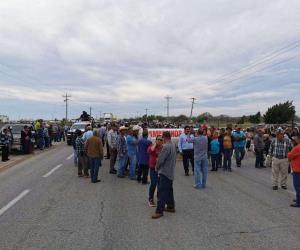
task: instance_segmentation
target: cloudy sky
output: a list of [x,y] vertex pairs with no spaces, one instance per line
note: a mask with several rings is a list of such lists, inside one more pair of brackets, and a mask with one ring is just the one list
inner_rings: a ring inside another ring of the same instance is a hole
[[128,117],[144,114],[147,107],[149,114],[166,115],[166,103],[165,96],[170,95],[170,115],[184,114],[189,115],[192,97],[196,97],[195,114],[208,111],[215,115],[221,114],[236,115],[251,114],[260,111],[264,112],[270,105],[288,100],[294,100],[298,116],[300,111],[300,0],[294,0],[117,0],[0,0],[0,114],[8,114],[12,119],[25,118],[64,118],[64,104],[62,96],[67,92],[72,95],[70,103],[70,117],[77,117],[82,110],[88,110],[92,107],[93,116],[99,116],[101,112],[111,112],[120,117]]

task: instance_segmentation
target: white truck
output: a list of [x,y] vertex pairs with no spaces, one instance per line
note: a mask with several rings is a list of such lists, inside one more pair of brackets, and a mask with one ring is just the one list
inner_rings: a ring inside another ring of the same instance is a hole
[[113,122],[113,120],[114,118],[112,113],[104,113],[103,119],[104,117],[104,123],[109,123]]

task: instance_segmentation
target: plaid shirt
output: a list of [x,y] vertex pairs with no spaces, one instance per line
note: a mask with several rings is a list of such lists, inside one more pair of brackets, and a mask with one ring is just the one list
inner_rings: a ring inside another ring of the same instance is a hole
[[7,134],[1,133],[0,138],[0,144],[4,146],[8,146],[10,143],[9,135]]
[[119,157],[125,157],[123,156],[127,155],[128,150],[127,147],[127,143],[125,137],[121,135],[118,135],[117,140],[117,149]]
[[291,150],[293,146],[290,140],[285,138],[281,141],[277,139],[274,139],[271,143],[269,151],[269,155],[270,155],[276,158],[282,159],[287,158],[288,152],[291,151]]
[[78,156],[82,155],[85,151],[84,144],[84,139],[83,141],[82,137],[77,137],[75,141],[76,151],[76,152]]

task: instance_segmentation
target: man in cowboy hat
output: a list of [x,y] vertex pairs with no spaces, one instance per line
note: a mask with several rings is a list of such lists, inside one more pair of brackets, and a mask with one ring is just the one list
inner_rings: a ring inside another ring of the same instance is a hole
[[287,156],[288,156],[288,152],[292,149],[292,145],[291,141],[287,138],[285,138],[283,129],[279,128],[278,128],[276,132],[276,137],[272,142],[270,146],[269,153],[269,155],[274,158],[272,158],[272,180],[273,190],[278,190],[279,176],[280,174],[281,178],[281,188],[283,189],[287,189],[287,180],[289,164]]

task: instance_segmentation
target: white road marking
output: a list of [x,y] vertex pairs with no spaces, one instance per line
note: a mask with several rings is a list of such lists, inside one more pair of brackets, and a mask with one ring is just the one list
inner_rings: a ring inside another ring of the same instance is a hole
[[66,160],[69,160],[73,158],[74,154],[72,154],[66,158],[68,159]]
[[62,164],[60,164],[55,167],[50,171],[46,174],[41,177],[47,178],[49,176],[54,172],[61,167],[62,167]]
[[0,209],[0,216],[2,215],[9,209],[13,206],[20,200],[30,192],[32,190],[26,189],[28,190],[25,190],[21,193],[15,198],[11,201],[5,206]]

